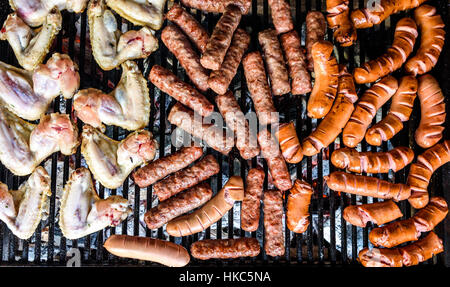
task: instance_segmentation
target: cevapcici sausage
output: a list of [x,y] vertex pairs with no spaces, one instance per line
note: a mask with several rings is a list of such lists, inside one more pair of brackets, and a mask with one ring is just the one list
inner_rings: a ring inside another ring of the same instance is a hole
[[400,81],[398,89],[392,98],[390,109],[388,115],[375,125],[369,128],[365,136],[366,141],[371,145],[380,146],[382,142],[390,139],[400,131],[403,127],[402,122],[408,121],[414,104],[418,87],[418,82],[416,78],[412,76],[404,76]]
[[251,4],[251,0],[181,0],[181,3],[185,6],[204,11],[208,12],[217,13],[224,13],[227,6],[231,4],[238,6],[241,10],[243,14],[248,14],[250,9]]
[[444,220],[448,212],[448,206],[444,198],[440,197],[433,197],[425,208],[421,209],[411,218],[404,220],[398,221],[373,229],[369,234],[369,239],[374,246],[379,246],[391,248],[403,243],[417,240],[422,232],[427,232],[432,230],[443,220]]
[[239,104],[237,103],[236,99],[231,91],[229,91],[222,95],[216,95],[216,102],[220,112],[225,120],[227,127],[231,129],[235,133],[236,137],[236,146],[240,152],[240,155],[245,159],[250,159],[258,155],[260,152],[256,138],[256,137],[250,130],[248,122],[240,108]]
[[285,247],[283,225],[283,218],[284,214],[283,209],[283,205],[282,192],[277,190],[270,190],[264,192],[264,197],[263,201],[264,205],[263,209],[264,215],[264,249],[267,255],[272,256],[280,256],[284,255],[285,251]]
[[317,127],[302,143],[303,155],[312,156],[320,152],[324,148],[328,147],[338,136],[350,118],[351,115],[354,110],[354,104],[358,99],[352,75],[347,70],[345,66],[341,65],[338,81],[337,97],[331,109]]
[[312,54],[312,48],[313,44],[320,40],[323,40],[326,32],[326,21],[324,15],[319,11],[309,11],[306,17],[306,41],[305,39],[306,47],[306,55],[308,63],[308,70],[313,72],[314,68],[314,60]]
[[249,170],[246,180],[246,185],[244,199],[241,206],[241,228],[246,231],[251,232],[256,231],[258,227],[260,215],[260,202],[263,190],[263,186],[264,182],[265,174],[262,168],[258,167]]
[[165,157],[156,160],[138,169],[133,175],[134,182],[140,187],[144,188],[151,185],[161,179],[188,166],[203,155],[203,148],[194,146],[192,147],[185,147],[174,153]]
[[280,40],[286,59],[288,65],[289,75],[291,79],[291,93],[294,95],[298,95],[305,94],[310,92],[312,87],[311,84],[311,78],[309,73],[307,69],[306,57],[301,46],[301,40],[296,30],[280,35]]
[[428,190],[428,185],[435,170],[450,161],[450,140],[445,140],[444,142],[435,145],[431,148],[428,149],[423,153],[417,157],[417,162],[412,164],[408,176],[407,183],[411,188],[412,193],[409,202],[414,208],[419,209],[427,205],[429,199]]
[[154,184],[154,192],[158,197],[159,201],[164,201],[182,191],[188,188],[192,187],[201,182],[216,174],[220,171],[220,167],[216,159],[212,155],[208,155],[196,163],[192,166],[182,170],[178,171],[165,179]]
[[329,188],[336,191],[365,196],[367,196],[384,199],[393,199],[395,202],[409,198],[411,193],[409,185],[397,183],[393,183],[373,177],[352,174],[339,171],[335,171],[325,178]]
[[267,0],[271,10],[272,21],[278,34],[282,34],[290,31],[295,28],[293,22],[291,14],[289,2],[286,2],[286,0]]
[[228,135],[224,130],[217,127],[212,124],[206,124],[201,122],[202,119],[197,120],[193,111],[185,107],[179,103],[176,103],[172,108],[169,114],[168,119],[170,123],[175,125],[190,134],[205,141],[209,146],[218,151],[226,155],[230,152],[234,145],[234,138]]
[[428,148],[436,144],[442,137],[442,133],[444,129],[445,118],[446,116],[444,98],[443,94],[436,79],[429,74],[419,77],[418,96],[420,101],[421,111],[421,119],[418,127],[415,133],[415,140],[417,144],[423,148]]
[[214,106],[210,103],[206,97],[190,85],[182,81],[175,75],[170,71],[158,65],[154,65],[151,70],[149,77],[149,80],[159,89],[184,105],[190,108],[195,111],[199,114],[205,117],[209,116],[214,110]]
[[220,95],[225,94],[232,80],[236,74],[237,70],[242,59],[244,53],[247,49],[249,45],[250,41],[250,36],[245,30],[238,28],[235,32],[233,36],[231,44],[226,54],[223,62],[219,69],[211,72],[208,82],[209,87],[215,92]]
[[359,252],[358,259],[364,267],[392,267],[413,266],[425,261],[444,251],[442,241],[434,232],[430,232],[426,237],[411,244],[404,247],[389,249],[384,248],[382,249],[375,248],[370,250],[365,248]]
[[278,130],[275,135],[278,140],[281,150],[283,156],[285,160],[289,163],[297,163],[301,161],[303,157],[302,148],[297,135],[294,123],[290,122],[288,123],[284,123],[280,125]]
[[396,147],[386,152],[358,152],[357,150],[348,148],[343,148],[336,150],[332,153],[331,160],[332,164],[338,168],[342,169],[346,169],[352,172],[359,173],[365,172],[368,173],[388,173],[390,169],[396,172],[402,169],[410,163],[414,157],[414,153],[409,147]]
[[327,19],[328,25],[333,31],[333,36],[336,41],[340,43],[341,46],[346,47],[353,45],[356,40],[357,36],[356,29],[350,19],[349,0],[326,0],[327,12]]
[[237,239],[207,239],[194,242],[191,246],[190,250],[193,257],[199,259],[203,260],[207,260],[213,258],[222,259],[226,259],[244,257],[253,257],[257,256],[260,252],[260,246],[258,240],[255,238],[239,238]]
[[414,75],[427,73],[429,71],[436,65],[444,44],[445,38],[445,25],[440,15],[436,13],[436,8],[429,5],[424,5],[417,8],[414,12],[415,20],[421,31],[421,42],[420,47],[415,56],[411,57],[405,64],[405,70],[409,73]]
[[232,176],[222,189],[209,201],[199,209],[190,214],[179,217],[169,222],[166,227],[166,230],[169,235],[178,237],[185,236],[200,232],[211,226],[226,214],[233,206],[235,201],[241,201],[244,197],[244,187],[242,178],[238,176]]
[[272,96],[267,80],[263,60],[261,54],[257,51],[248,54],[244,57],[243,62],[244,72],[247,84],[260,124],[264,126],[265,125],[273,124],[278,122],[278,115],[273,103]]
[[207,44],[205,51],[202,55],[200,61],[203,67],[208,69],[215,70],[219,69],[224,59],[232,40],[233,34],[238,26],[241,19],[242,15],[240,8],[234,5],[230,5],[226,7],[224,14],[221,17],[217,23]]
[[260,146],[262,155],[266,161],[275,186],[281,191],[285,191],[292,188],[292,183],[288,169],[285,161],[280,151],[278,144],[275,140],[270,132],[266,128],[258,133],[258,142]]
[[311,186],[307,183],[298,179],[296,179],[288,197],[287,206],[287,210],[286,214],[287,218],[287,227],[292,231],[296,233],[302,233],[306,231],[310,223],[309,218],[309,207],[313,190]]
[[373,82],[382,77],[387,75],[400,68],[406,60],[412,51],[417,37],[418,36],[417,27],[413,19],[407,17],[402,19],[398,22],[395,31],[393,45],[387,49],[386,53],[375,59],[365,63],[361,67],[355,68],[354,72],[353,72],[355,80],[358,84],[369,83]]
[[343,131],[343,143],[348,147],[355,147],[364,138],[366,131],[376,114],[377,110],[383,106],[394,94],[398,87],[398,83],[396,79],[390,75],[383,78],[378,82],[376,83],[370,88],[364,92],[356,106],[349,121],[347,123]]
[[161,39],[170,51],[178,60],[181,66],[185,69],[186,73],[194,85],[202,92],[206,92],[208,89],[208,85],[207,81],[209,77],[209,73],[201,64],[199,55],[194,50],[189,40],[180,29],[173,25],[167,25],[163,30],[161,34]]
[[282,50],[280,44],[278,40],[276,31],[272,29],[268,29],[258,33],[258,39],[264,54],[264,58],[267,70],[270,80],[271,87],[273,95],[282,95],[290,92],[289,76],[286,68]]
[[167,241],[153,238],[124,235],[111,235],[105,242],[103,246],[110,253],[117,256],[122,257],[156,262],[171,267],[181,267],[186,265],[190,262],[190,257],[188,251],[183,246]]
[[381,225],[392,221],[403,216],[403,215],[398,206],[392,201],[388,199],[388,201],[372,203],[368,204],[356,205],[349,206],[344,209],[343,214],[344,219],[351,224],[357,226],[362,227],[366,227],[368,222],[372,222],[378,225]]
[[187,36],[195,46],[196,46],[200,53],[202,53],[205,51],[206,45],[209,39],[209,36],[205,28],[189,13],[184,9],[177,3],[173,3],[173,5],[170,10],[166,14],[166,18],[177,25]]
[[171,220],[196,208],[202,205],[211,199],[212,195],[211,187],[206,183],[201,183],[164,201],[159,203],[157,206],[152,208],[145,213],[144,218],[146,224],[149,229],[156,229],[162,226]]

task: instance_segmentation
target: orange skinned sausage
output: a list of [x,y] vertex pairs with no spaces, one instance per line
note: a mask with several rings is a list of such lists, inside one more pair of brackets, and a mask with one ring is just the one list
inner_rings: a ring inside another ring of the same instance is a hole
[[326,21],[324,15],[319,11],[311,11],[307,13],[306,20],[306,37],[305,41],[306,55],[308,63],[308,71],[314,71],[314,60],[312,54],[312,45],[318,41],[323,40],[326,32]]
[[343,133],[343,143],[348,147],[355,147],[363,139],[367,129],[375,116],[378,109],[382,107],[394,94],[398,87],[397,79],[389,75],[383,78],[372,86],[372,87],[365,91],[358,102],[354,111],[353,112],[351,117],[344,128]]
[[315,83],[309,98],[307,106],[308,116],[314,118],[323,118],[330,110],[335,99],[338,86],[339,67],[338,66],[337,61],[333,54],[333,44],[324,40],[320,40],[313,44],[312,47],[311,52],[314,63]]
[[278,131],[276,132],[276,136],[278,140],[281,150],[283,156],[285,160],[289,163],[297,163],[301,161],[303,157],[302,149],[296,132],[294,123],[292,121],[288,123],[284,123],[280,125]]
[[359,67],[354,69],[354,76],[355,80],[358,84],[369,83],[373,82],[387,75],[400,68],[407,59],[413,49],[418,33],[416,24],[413,19],[406,17],[399,20],[395,29],[393,45],[387,49],[386,53],[375,59],[365,63]]
[[251,6],[251,0],[181,0],[181,3],[185,6],[204,11],[208,12],[217,13],[224,13],[228,5],[232,4],[238,6],[241,10],[243,14],[248,14]]
[[260,246],[258,240],[255,238],[239,238],[235,239],[207,239],[198,241],[193,243],[190,248],[192,256],[197,259],[206,260],[213,258],[220,259],[226,259],[244,257],[253,257],[257,256],[260,252]]
[[264,205],[263,209],[264,215],[264,249],[267,255],[275,257],[284,255],[285,251],[285,238],[283,230],[283,196],[281,191],[275,190],[269,190],[264,192],[264,199],[263,201]]
[[442,51],[445,39],[445,25],[440,15],[438,15],[435,7],[428,5],[423,5],[414,10],[414,14],[415,20],[421,31],[421,42],[420,47],[415,56],[414,56],[407,61],[405,65],[405,70],[409,73],[415,75],[427,73],[429,71],[435,66]]
[[334,31],[333,34],[334,39],[343,47],[347,47],[352,45],[356,41],[357,35],[356,30],[351,21],[349,15],[350,17],[349,0],[327,0],[326,3],[327,14],[328,12],[327,18],[328,26]]
[[395,135],[403,128],[402,122],[408,121],[414,104],[418,87],[418,82],[416,78],[412,76],[404,76],[400,81],[398,89],[392,98],[390,109],[388,115],[375,125],[369,128],[365,136],[366,141],[371,145],[378,146],[382,145],[382,141],[386,141],[391,139]]
[[288,196],[286,216],[287,216],[287,227],[292,231],[296,233],[302,233],[306,231],[310,223],[309,218],[309,207],[311,199],[312,194],[314,193],[312,188],[309,184],[304,181],[298,179],[295,180],[293,188],[290,190],[290,194]]
[[405,184],[395,184],[378,178],[360,175],[356,175],[339,171],[336,171],[325,177],[325,179],[329,188],[336,191],[365,196],[367,196],[384,199],[392,199],[397,202],[406,199],[410,196],[410,187]]
[[370,204],[354,205],[346,207],[343,212],[343,216],[346,221],[353,225],[361,227],[365,227],[369,221],[375,223],[373,224],[381,225],[394,220],[403,216],[402,212],[400,210],[396,204],[393,201],[389,200],[388,201],[372,203]]
[[429,74],[427,74],[420,77],[419,78],[418,96],[420,101],[421,111],[421,119],[418,127],[415,133],[415,140],[417,144],[423,148],[428,148],[436,144],[442,137],[442,133],[445,128],[444,126],[446,114],[445,109],[444,97],[438,83],[434,77]]
[[348,148],[342,148],[334,151],[331,157],[331,161],[334,166],[341,169],[346,169],[352,172],[359,173],[388,173],[390,169],[396,172],[402,169],[410,163],[414,157],[414,151],[407,147],[396,147],[387,152],[358,152],[357,150]]
[[408,175],[407,184],[411,186],[412,195],[409,199],[409,202],[414,208],[419,209],[427,205],[429,199],[428,190],[428,185],[433,173],[440,167],[450,161],[450,140],[445,140],[445,141],[430,148],[417,157],[417,162],[412,164]]
[[153,238],[124,235],[111,235],[105,242],[103,246],[110,253],[117,256],[136,259],[156,262],[171,267],[182,267],[188,264],[190,260],[189,252],[182,246],[168,241]]
[[260,214],[260,201],[262,196],[265,173],[263,169],[259,167],[249,170],[246,180],[245,196],[241,206],[241,228],[246,231],[252,232],[258,229]]
[[235,201],[241,201],[244,197],[244,186],[242,178],[238,176],[232,176],[225,185],[213,198],[200,208],[194,211],[193,213],[179,217],[169,222],[166,227],[167,233],[172,236],[178,237],[190,235],[200,232],[206,229],[223,217],[233,206]]
[[392,267],[413,266],[425,261],[444,251],[442,241],[434,232],[430,232],[426,237],[411,244],[404,247],[389,249],[384,248],[382,249],[375,248],[370,250],[365,248],[359,252],[358,261],[365,267]]
[[308,156],[312,156],[320,152],[320,150],[329,146],[338,136],[350,118],[351,115],[354,110],[354,104],[358,99],[352,75],[348,73],[347,68],[340,64],[340,71],[338,81],[337,97],[330,111],[320,123],[318,127],[302,142],[303,153]]

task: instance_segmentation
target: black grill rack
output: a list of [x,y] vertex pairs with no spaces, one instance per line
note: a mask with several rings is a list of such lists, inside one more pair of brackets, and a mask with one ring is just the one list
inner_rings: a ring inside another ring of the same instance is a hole
[[[121,189],[109,190],[97,184],[99,196],[118,194],[129,199],[135,213],[116,228],[108,228],[78,240],[69,240],[62,237],[57,221],[58,213],[57,198],[71,171],[84,164],[79,148],[75,155],[64,157],[60,154],[54,154],[42,164],[49,172],[52,182],[48,217],[40,223],[34,235],[29,240],[20,240],[11,233],[4,223],[0,223],[0,265],[27,266],[64,266],[73,264],[73,257],[78,251],[81,256],[81,266],[105,266],[137,265],[152,266],[157,264],[112,256],[101,245],[110,234],[127,234],[161,238],[179,243],[188,248],[191,243],[202,238],[256,237],[263,243],[262,217],[258,231],[250,233],[239,229],[240,202],[213,227],[200,234],[179,238],[169,237],[162,228],[152,231],[146,229],[141,215],[152,206],[152,188],[141,189],[133,184],[132,179],[127,179]],[[368,233],[372,227],[360,228],[346,224],[339,211],[349,204],[372,202],[370,198],[334,193],[325,186],[323,177],[334,170],[328,159],[342,140],[341,136],[329,148],[313,157],[306,157],[297,165],[289,165],[291,175],[305,178],[315,189],[311,207],[311,224],[305,234],[294,234],[286,228],[286,251],[284,256],[275,258],[266,255],[263,250],[257,258],[248,259],[200,261],[192,259],[189,266],[265,266],[274,264],[321,265],[343,265],[356,264],[357,253],[360,248],[369,246]],[[81,77],[81,88],[95,87],[109,92],[119,80],[121,73],[120,69],[106,72],[101,70],[95,62],[89,47],[87,12],[77,15],[63,11],[63,27],[52,50],[66,53],[78,63]],[[403,12],[392,16],[381,24],[373,28],[358,30],[358,42],[352,47],[342,48],[337,45],[335,50],[339,63],[348,63],[350,70],[371,58],[378,56],[392,43],[394,28],[397,21],[412,12]],[[173,128],[166,120],[169,109],[176,101],[149,84],[151,103],[150,123],[148,127],[160,144],[157,156],[162,157],[176,150],[169,139]],[[307,118],[305,110],[307,95],[299,96],[286,95],[273,98],[282,121],[295,121],[298,133],[302,139],[317,126],[317,121]],[[214,192],[218,191],[231,174],[246,176],[248,169],[260,163],[267,172],[267,166],[261,158],[244,161],[235,149],[226,157],[209,148],[206,153],[215,155],[221,166],[221,172],[209,180]],[[240,25],[251,33],[250,51],[258,49],[257,32],[271,26],[270,11],[267,0],[254,0],[250,14],[243,17]],[[404,145],[412,147],[417,155],[424,151],[415,144],[413,135],[420,119],[420,107],[417,99],[410,121],[406,123],[404,129],[389,142],[377,149],[362,142],[359,148],[363,151],[372,150],[386,150],[394,146]],[[146,78],[153,64],[158,64],[170,69],[182,79],[189,81],[182,68],[178,67],[176,59],[160,40],[160,48],[146,59],[137,61]],[[305,31],[304,24],[307,11],[318,10],[325,12],[325,1],[290,0],[296,30],[300,33],[304,41]],[[444,240],[445,252],[422,264],[445,265],[450,267],[450,222],[448,218],[436,228],[437,235]],[[435,172],[429,187],[432,194],[444,196],[450,202],[450,165]],[[448,40],[438,63],[432,73],[438,80],[445,95],[450,96]],[[241,66],[230,87],[235,93],[244,112],[253,110],[242,67]],[[0,180],[15,190],[27,178],[15,176],[0,164]],[[211,32],[220,15],[187,9]],[[0,41],[0,60],[18,66],[14,54],[6,41]],[[59,97],[54,102],[50,111],[72,113],[72,101]],[[437,7],[446,24],[447,36],[449,25],[449,3],[445,0],[427,2]],[[406,182],[409,166],[399,172],[374,176],[399,182]],[[117,127],[109,126],[106,134],[115,139],[123,139],[128,132]],[[11,11],[6,0],[1,2],[0,22],[2,23]],[[405,218],[410,217],[413,211],[407,202],[403,201],[400,206]],[[122,23],[122,31],[137,29],[117,15],[118,23]],[[350,7],[362,7],[367,1],[350,0]],[[387,114],[389,105],[385,105],[375,121]],[[444,138],[448,138],[449,121],[448,116]],[[360,95],[367,87],[362,85],[358,87]],[[213,103],[214,94],[210,92],[206,94]],[[332,41],[332,32],[328,30],[328,39]],[[82,123],[78,120],[77,124],[81,131]],[[160,38],[161,29],[155,34]],[[170,1],[164,8],[170,7]]]

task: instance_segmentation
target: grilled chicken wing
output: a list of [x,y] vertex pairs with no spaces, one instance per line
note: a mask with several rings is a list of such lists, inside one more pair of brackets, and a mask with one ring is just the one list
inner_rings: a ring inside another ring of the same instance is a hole
[[75,95],[73,105],[78,117],[84,122],[91,125],[96,128],[104,129],[102,122],[108,125],[115,125],[130,130],[135,130],[144,128],[149,123],[150,105],[149,92],[146,81],[135,62],[131,61],[127,61],[121,65],[123,70],[121,79],[114,90],[110,93],[106,94],[99,90],[91,88],[82,90]]
[[159,30],[161,28],[163,21],[163,11],[166,0],[106,0],[106,4],[113,10],[121,16],[136,25],[147,26],[155,30]]
[[33,31],[15,12],[9,15],[4,23],[0,33],[0,39],[8,41],[20,65],[27,70],[34,70],[43,60],[47,54],[55,38],[62,26],[62,18],[60,12],[55,8],[48,13],[42,26],[39,31]]
[[64,236],[69,239],[77,239],[110,226],[117,226],[132,213],[132,209],[128,207],[128,202],[125,198],[115,195],[111,196],[106,199],[101,199],[97,194],[91,178],[91,174],[87,168],[79,168],[74,171],[65,185],[61,202],[59,221],[59,225]]
[[22,184],[18,190],[13,190],[9,191],[7,186],[0,182],[0,218],[16,236],[22,239],[27,239],[31,237],[40,221],[41,221],[42,215],[46,207],[47,199],[51,195],[50,186],[50,178],[44,167],[38,167],[30,176],[27,181]]
[[111,70],[127,60],[145,58],[158,48],[158,42],[149,28],[145,27],[137,31],[133,30],[121,34],[117,24],[116,19],[111,10],[107,9],[104,0],[91,0],[88,7],[88,16],[90,32],[90,38],[94,57],[99,66],[104,70]]
[[38,125],[31,124],[23,120],[2,107],[0,109],[0,161],[13,173],[17,175],[22,176],[32,173],[39,164],[51,154],[58,151],[65,155],[69,155],[74,153],[79,143],[77,127],[73,125],[68,115],[56,113],[42,116]]
[[0,103],[14,113],[20,117],[29,120],[36,120],[47,111],[49,105],[55,97],[61,94],[66,98],[71,98],[75,93],[79,87],[80,79],[78,72],[78,67],[72,61],[69,56],[64,54],[54,53],[44,66],[42,63],[37,69],[32,72],[23,70],[4,63],[0,61]]
[[81,152],[85,158],[86,162],[94,176],[103,186],[112,189],[119,187],[134,168],[148,161],[153,160],[158,146],[151,133],[145,130],[139,130],[132,133],[120,142],[109,138],[98,130],[89,125],[83,125]]

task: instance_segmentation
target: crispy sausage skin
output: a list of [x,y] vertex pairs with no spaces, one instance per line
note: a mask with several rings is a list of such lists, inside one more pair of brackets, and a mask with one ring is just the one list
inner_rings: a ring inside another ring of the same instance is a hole
[[340,64],[340,71],[338,81],[337,97],[331,109],[317,127],[302,143],[303,155],[312,156],[320,152],[324,148],[328,147],[338,136],[342,131],[348,121],[354,110],[354,104],[358,99],[352,75],[348,72],[346,67]]
[[265,125],[273,124],[278,122],[278,115],[273,103],[272,96],[267,80],[263,60],[261,54],[257,51],[246,54],[243,61],[244,72],[247,84],[260,124]]
[[245,30],[238,28],[235,32],[233,36],[231,44],[226,54],[223,62],[219,69],[211,72],[208,82],[209,87],[215,92],[220,95],[225,94],[231,82],[236,74],[238,68],[244,54],[248,47],[250,43],[250,36]]
[[151,70],[149,77],[149,79],[157,88],[166,93],[184,105],[185,105],[195,111],[199,114],[203,116],[209,116],[213,112],[214,108],[213,104],[210,103],[206,97],[190,85],[182,81],[175,75],[170,71],[158,65],[154,65]]
[[207,83],[209,76],[209,72],[201,65],[199,56],[192,46],[189,40],[179,28],[173,25],[167,25],[163,30],[161,34],[161,39],[166,46],[169,50],[177,59],[182,67],[185,69],[186,73],[196,88],[197,88],[202,92],[206,92],[209,88]]
[[263,201],[264,205],[263,209],[264,215],[264,249],[267,255],[272,256],[280,256],[284,255],[285,251],[285,247],[283,226],[283,222],[282,222],[284,214],[283,209],[283,205],[282,192],[277,190],[269,190],[264,192],[264,197]]
[[349,15],[350,15],[349,2],[348,0],[327,0],[326,3],[327,15],[327,19],[328,25],[333,31],[333,37],[341,46],[346,47],[351,46],[356,41],[357,35],[356,30],[351,21]]
[[205,51],[207,42],[208,42],[209,38],[208,32],[206,30],[191,14],[181,7],[178,3],[174,3],[169,11],[167,12],[165,17],[170,21],[176,24],[188,37],[198,50],[201,54]]
[[301,40],[296,30],[292,30],[292,31],[285,33],[280,36],[280,40],[288,66],[289,75],[291,79],[291,93],[294,95],[298,95],[305,94],[310,92],[312,88],[311,83],[311,78],[309,73],[307,69],[306,57],[301,46]]
[[258,142],[260,146],[262,155],[266,161],[275,186],[281,191],[285,191],[292,188],[292,183],[288,169],[285,161],[280,151],[278,144],[275,140],[270,132],[266,129],[258,132]]
[[200,61],[203,67],[209,69],[214,70],[218,70],[221,66],[232,40],[233,34],[237,28],[241,19],[242,15],[240,8],[234,5],[230,5],[226,7],[225,12],[224,12],[216,25],[208,42],[205,50],[201,57]]
[[260,246],[258,240],[255,238],[239,238],[235,239],[207,239],[198,241],[193,243],[190,248],[192,256],[197,259],[206,260],[214,258],[219,259],[226,259],[244,257],[253,257],[257,256],[260,252]]
[[213,155],[206,155],[205,157],[196,163],[192,166],[185,169],[181,170],[158,182],[153,185],[154,192],[158,197],[159,201],[164,201],[171,197],[188,188],[192,187],[201,182],[216,174],[220,171],[220,167],[217,161]]
[[382,249],[375,248],[371,250],[365,248],[359,252],[358,261],[365,267],[397,267],[418,265],[421,262],[423,262],[444,251],[442,241],[434,232],[430,232],[426,237],[411,244],[404,247],[389,249],[384,248]]
[[421,111],[421,119],[418,127],[415,133],[415,140],[417,144],[423,148],[429,148],[436,144],[442,137],[442,133],[445,128],[444,126],[446,114],[445,109],[444,97],[438,83],[434,77],[429,74],[419,77],[418,96],[420,101]]
[[277,34],[282,34],[290,31],[294,29],[294,25],[291,14],[290,9],[289,1],[283,0],[267,0],[271,10],[272,20],[275,27]]
[[272,92],[273,95],[277,96],[289,93],[290,91],[289,77],[288,72],[286,68],[282,50],[278,39],[276,31],[273,29],[268,29],[258,33],[258,39],[262,49],[267,70],[270,80]]
[[372,87],[365,91],[358,102],[355,109],[352,114],[343,131],[343,143],[348,147],[356,147],[357,144],[362,141],[368,127],[371,123],[376,114],[377,110],[383,106],[394,94],[398,88],[398,82],[394,77],[389,75],[383,78],[372,86]]
[[420,47],[415,56],[414,56],[407,61],[405,65],[405,70],[409,73],[415,75],[427,73],[435,66],[442,51],[445,39],[445,25],[441,17],[437,12],[435,7],[428,5],[423,5],[414,10],[414,14],[415,20],[421,31],[421,42]]
[[242,14],[248,14],[251,6],[251,0],[181,0],[181,3],[185,6],[204,11],[208,12],[217,13],[224,13],[228,5],[232,4],[238,6],[241,10]]
[[387,49],[386,53],[375,59],[365,63],[360,67],[354,69],[354,76],[355,80],[358,84],[371,83],[393,72],[401,67],[411,53],[418,35],[416,24],[412,18],[405,17],[398,22],[395,31],[393,45]]
[[441,143],[435,145],[431,148],[428,149],[423,153],[417,157],[417,162],[411,165],[407,180],[407,184],[411,186],[412,195],[409,199],[409,202],[414,208],[419,209],[427,205],[429,199],[428,190],[428,185],[435,170],[450,161],[450,140],[446,140]]
[[278,140],[281,150],[283,156],[285,160],[289,163],[297,163],[301,161],[303,157],[302,148],[297,135],[294,123],[290,122],[288,123],[284,123],[280,125],[278,130],[276,133],[276,137]]
[[313,44],[311,51],[314,62],[315,83],[314,85],[308,101],[307,108],[308,116],[314,118],[323,118],[330,110],[336,96],[338,85],[339,69],[337,61],[333,54],[333,44],[327,41],[321,40]]
[[188,264],[190,260],[189,252],[182,246],[168,241],[153,238],[123,235],[111,235],[105,242],[103,246],[110,253],[117,256],[122,257],[156,262],[171,267],[182,267]]
[[287,216],[287,227],[292,231],[296,233],[302,233],[306,231],[310,223],[309,218],[309,208],[311,197],[314,192],[311,186],[307,182],[297,179],[296,179],[293,187],[290,191],[290,194],[288,195],[286,216]]
[[308,71],[314,71],[314,61],[312,53],[312,45],[318,41],[323,40],[326,32],[326,21],[324,15],[319,11],[309,11],[306,17],[306,38],[305,42],[306,48],[306,55],[308,63]]
[[357,226],[362,227],[366,227],[368,222],[373,222],[374,224],[381,225],[392,221],[403,216],[403,215],[398,206],[392,201],[388,199],[388,201],[372,203],[368,204],[356,205],[349,206],[344,209],[343,214],[344,219],[351,224]]
[[149,229],[156,229],[162,226],[171,220],[202,205],[211,199],[212,195],[211,187],[206,183],[201,183],[162,202],[161,202],[156,206],[147,211],[144,216],[145,223]]
[[331,161],[334,166],[341,169],[346,169],[352,172],[359,173],[365,172],[368,173],[388,173],[390,169],[395,172],[399,171],[412,162],[415,153],[409,147],[396,147],[386,152],[358,152],[357,150],[348,148],[341,148],[332,152]]
[[165,157],[156,160],[138,169],[133,175],[134,182],[140,187],[144,188],[151,185],[170,174],[178,171],[186,167],[193,162],[198,159],[203,155],[203,148],[194,146],[192,147],[185,147],[174,153]]
[[236,146],[240,152],[240,154],[243,158],[247,160],[257,156],[260,152],[255,135],[251,132],[249,126],[248,122],[240,108],[239,104],[237,102],[235,97],[231,91],[229,91],[224,94],[216,96],[216,103],[218,107],[220,112],[225,120],[227,127],[231,129],[236,135]]
[[356,175],[339,171],[335,171],[325,178],[326,181],[329,188],[336,191],[359,195],[365,196],[369,196],[384,199],[393,199],[395,202],[409,198],[411,193],[409,185],[404,184],[397,184],[393,183],[373,177],[360,175]]
[[257,167],[249,170],[246,180],[246,185],[244,199],[241,206],[241,228],[246,231],[251,232],[256,231],[258,227],[260,215],[260,201],[262,196],[265,173],[261,167]]
[[233,206],[235,201],[241,201],[244,197],[244,187],[242,178],[238,176],[232,176],[222,189],[209,201],[199,209],[190,214],[179,217],[171,221],[167,225],[166,230],[169,235],[178,237],[185,236],[200,232],[211,226],[226,214]]
[[402,122],[408,121],[414,104],[418,87],[418,82],[416,78],[412,76],[405,76],[401,78],[398,89],[392,98],[390,109],[388,115],[376,124],[368,129],[365,138],[370,145],[379,146],[385,141],[389,140],[399,132],[403,127]]

